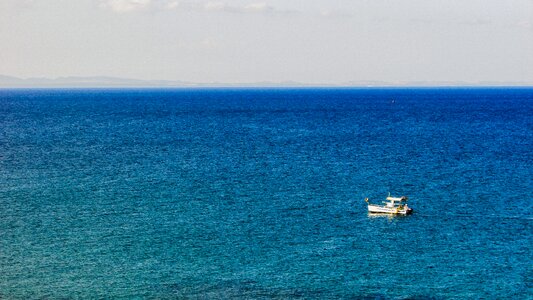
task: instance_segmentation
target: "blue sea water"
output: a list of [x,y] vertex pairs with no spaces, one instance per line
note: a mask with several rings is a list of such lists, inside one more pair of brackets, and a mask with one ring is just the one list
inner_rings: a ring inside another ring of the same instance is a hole
[[[226,299],[230,298],[325,299],[520,299],[533,298],[533,88],[441,89],[260,89],[0,90],[0,298],[131,298]],[[378,203],[389,194],[409,196],[415,214],[405,217],[383,217],[367,215],[365,196]]]

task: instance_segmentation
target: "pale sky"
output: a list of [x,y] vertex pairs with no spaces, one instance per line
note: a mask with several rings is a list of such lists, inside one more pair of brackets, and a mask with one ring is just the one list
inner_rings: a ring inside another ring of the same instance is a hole
[[0,0],[0,74],[19,77],[106,76],[156,80],[178,80],[202,83],[216,82],[235,83],[296,81],[306,83],[337,84],[360,81],[407,82],[411,81],[526,82],[533,84],[533,0],[231,0],[221,1],[151,0]]

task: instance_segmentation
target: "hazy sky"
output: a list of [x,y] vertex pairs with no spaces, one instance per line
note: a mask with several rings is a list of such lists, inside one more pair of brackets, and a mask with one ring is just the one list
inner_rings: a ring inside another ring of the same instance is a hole
[[104,76],[208,82],[240,83],[266,81],[294,81],[325,84],[367,80],[394,82],[423,81],[467,81],[533,82],[533,0],[280,0],[262,1],[228,0],[224,1],[132,0],[0,0],[0,74],[21,77]]

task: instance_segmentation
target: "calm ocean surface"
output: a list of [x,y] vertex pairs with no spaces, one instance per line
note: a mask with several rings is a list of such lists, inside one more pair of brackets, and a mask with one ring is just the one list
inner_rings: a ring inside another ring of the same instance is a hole
[[[203,298],[406,299],[533,298],[533,89],[318,89],[48,90],[0,90],[0,298]],[[389,194],[409,196],[415,214],[405,217],[377,217],[367,215],[365,196],[378,203]]]

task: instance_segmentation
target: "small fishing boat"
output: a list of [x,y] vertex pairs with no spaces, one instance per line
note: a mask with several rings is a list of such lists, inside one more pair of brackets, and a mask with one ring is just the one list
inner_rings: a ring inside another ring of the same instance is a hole
[[408,197],[404,196],[398,197],[393,197],[389,195],[386,199],[386,201],[382,201],[383,205],[369,203],[368,197],[364,199],[368,204],[368,212],[373,213],[396,214],[406,215],[413,212],[412,208],[408,207],[407,203]]

